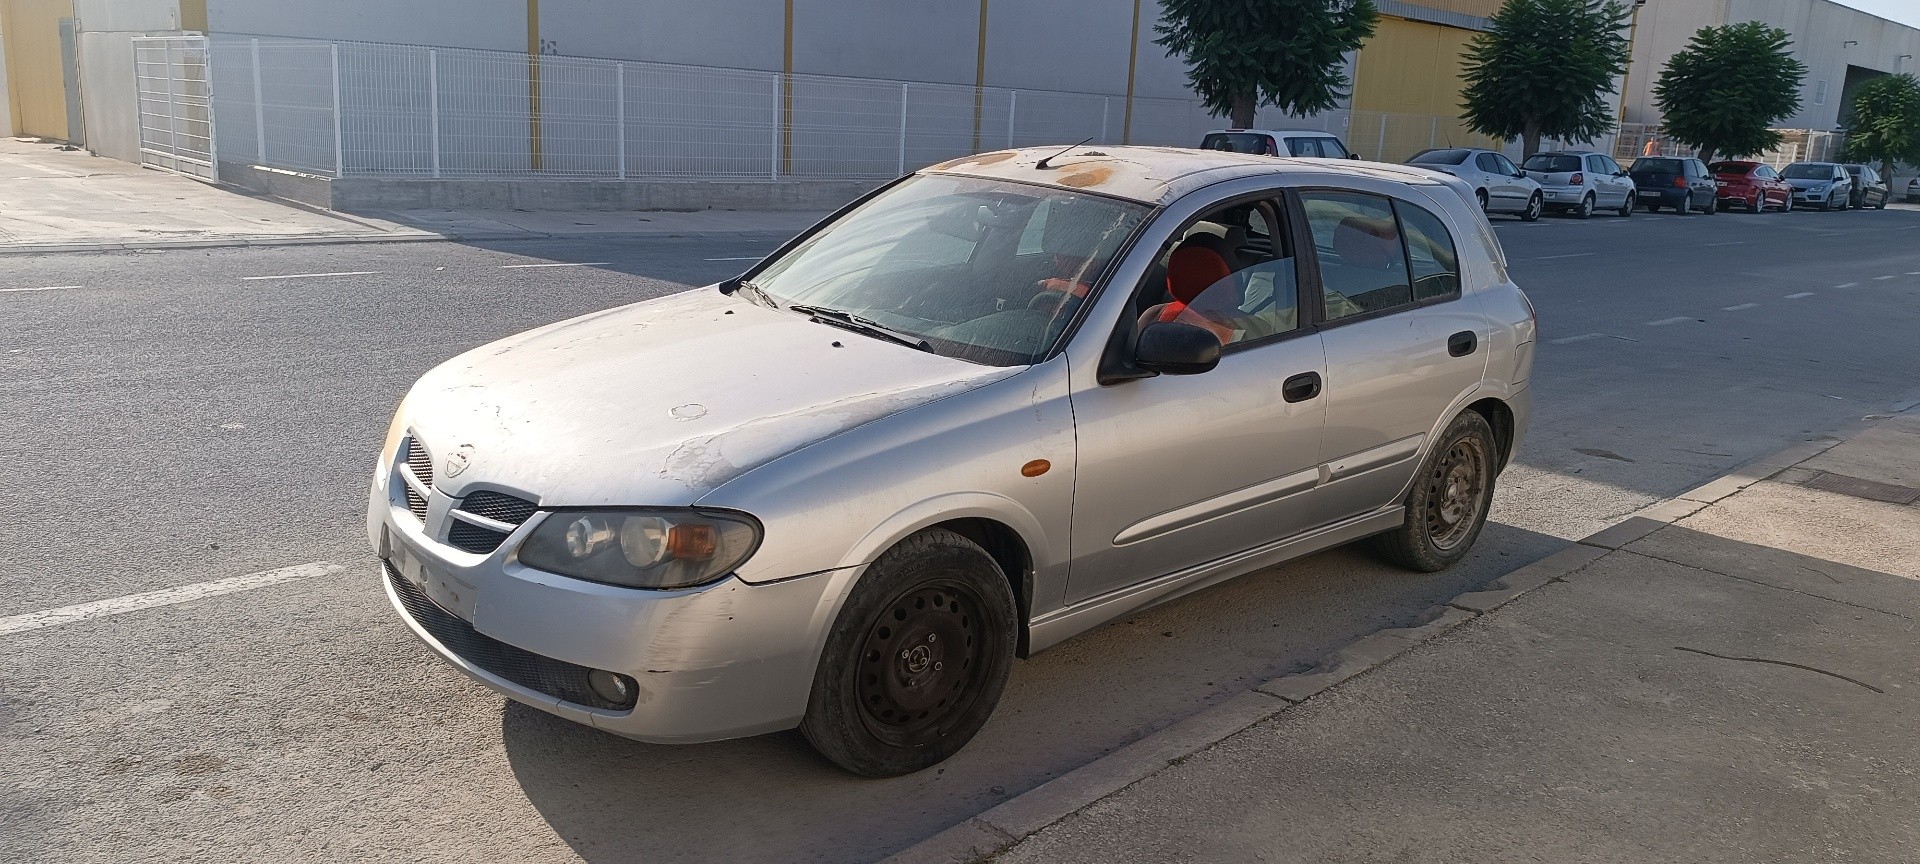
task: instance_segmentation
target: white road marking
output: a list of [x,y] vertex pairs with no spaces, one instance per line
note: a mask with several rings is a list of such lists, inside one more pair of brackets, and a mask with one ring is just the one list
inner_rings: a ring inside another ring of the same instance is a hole
[[1549,340],[1550,344],[1568,344],[1598,338],[1603,338],[1605,334],[1594,332],[1574,336],[1564,337]]
[[1889,275],[1874,277],[1874,281],[1886,281],[1898,278],[1898,274],[1893,275]]
[[1716,247],[1736,245],[1744,245],[1745,241],[1731,241],[1727,242],[1708,244],[1704,244],[1705,247]]
[[712,262],[741,261],[752,261],[761,260],[766,256],[746,256],[744,257],[732,257],[710,258],[704,260]]
[[240,277],[244,281],[252,281],[315,278],[353,276],[366,275],[378,275],[383,271],[347,271],[343,272],[313,273]]
[[588,266],[605,266],[611,262],[564,262],[559,263],[518,264],[508,265],[501,265],[501,269],[519,269]]
[[198,583],[0,618],[0,636],[9,635],[102,617],[188,602],[208,597],[251,590],[292,581],[341,572],[345,567],[327,562],[315,562],[218,580]]
[[1732,306],[1722,307],[1724,311],[1739,311],[1758,307],[1761,304],[1755,303],[1746,303]]
[[1851,282],[1833,286],[1837,289],[1841,289],[1855,287],[1860,283],[1857,282]]
[[78,289],[84,286],[72,285],[67,286],[54,286],[30,288],[10,288],[0,289],[0,293],[29,292]]
[[1584,253],[1579,253],[1560,255],[1537,257],[1525,260],[1536,261],[1552,260],[1583,257],[1596,255],[1596,252],[1588,252]]
[[1647,322],[1647,326],[1666,326],[1674,324],[1692,321],[1696,319],[1685,316],[1679,316],[1670,318]]
[[1920,271],[1909,271],[1904,274],[1905,275],[1913,276],[1920,275]]
[[1793,294],[1785,295],[1785,299],[1798,299],[1811,296],[1814,296],[1815,292],[1799,292]]

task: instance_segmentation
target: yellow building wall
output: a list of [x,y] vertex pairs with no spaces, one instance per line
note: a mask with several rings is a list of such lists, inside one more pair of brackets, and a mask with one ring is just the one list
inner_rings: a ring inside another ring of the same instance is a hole
[[[1467,132],[1459,125],[1462,58],[1475,32],[1388,16],[1381,16],[1374,35],[1359,51],[1354,79],[1349,146],[1367,158],[1399,162],[1428,147],[1495,145],[1490,139]],[[1459,0],[1453,3],[1427,2],[1422,5],[1473,7],[1477,3]]]
[[64,140],[68,134],[68,127],[58,22],[73,15],[71,0],[0,0],[0,37],[4,37],[10,99],[15,134]]

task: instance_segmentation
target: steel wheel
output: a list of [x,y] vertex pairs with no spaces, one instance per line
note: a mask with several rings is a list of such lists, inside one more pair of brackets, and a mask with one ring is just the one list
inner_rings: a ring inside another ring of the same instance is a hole
[[862,645],[856,691],[862,724],[877,738],[895,747],[916,747],[946,736],[983,692],[988,668],[977,655],[987,640],[982,598],[971,587],[949,579],[923,584],[896,599],[868,631]]
[[1474,438],[1462,438],[1454,443],[1442,459],[1437,462],[1426,478],[1428,490],[1425,518],[1430,540],[1439,550],[1450,551],[1460,545],[1478,521],[1489,461],[1483,442]]

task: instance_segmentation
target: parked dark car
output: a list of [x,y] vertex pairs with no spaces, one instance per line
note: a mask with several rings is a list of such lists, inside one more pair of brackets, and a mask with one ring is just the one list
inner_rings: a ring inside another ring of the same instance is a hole
[[1792,187],[1782,179],[1777,171],[1767,164],[1740,160],[1714,162],[1709,168],[1718,183],[1717,197],[1722,205],[1737,204],[1751,212],[1759,212],[1768,208],[1777,208],[1782,212],[1792,211],[1793,202]]
[[1909,180],[1906,188],[1905,199],[1906,203],[1920,203],[1920,175]]
[[1839,209],[1844,210],[1850,205],[1852,177],[1840,164],[1826,162],[1794,162],[1781,171],[1782,176],[1794,189],[1795,206],[1815,206],[1823,210]]
[[1858,209],[1884,209],[1892,196],[1888,183],[1870,166],[1859,164],[1847,164],[1843,166],[1852,177],[1853,183],[1851,206]]
[[1650,212],[1665,206],[1682,215],[1696,210],[1711,215],[1718,210],[1718,192],[1714,176],[1700,160],[1688,157],[1669,157],[1649,156],[1636,159],[1628,170],[1637,191],[1638,203]]

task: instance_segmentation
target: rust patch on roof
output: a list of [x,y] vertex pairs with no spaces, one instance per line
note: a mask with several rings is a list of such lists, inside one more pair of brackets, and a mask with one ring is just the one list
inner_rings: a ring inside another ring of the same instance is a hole
[[1113,173],[1113,168],[1104,166],[1091,166],[1080,168],[1073,166],[1065,166],[1064,170],[1073,172],[1064,176],[1058,181],[1061,185],[1078,188],[1083,188],[1100,185],[1110,179]]
[[1012,158],[1019,154],[1015,151],[998,151],[990,153],[967,156],[948,160],[929,167],[934,170],[941,170],[955,168],[964,166],[975,167],[995,164]]

